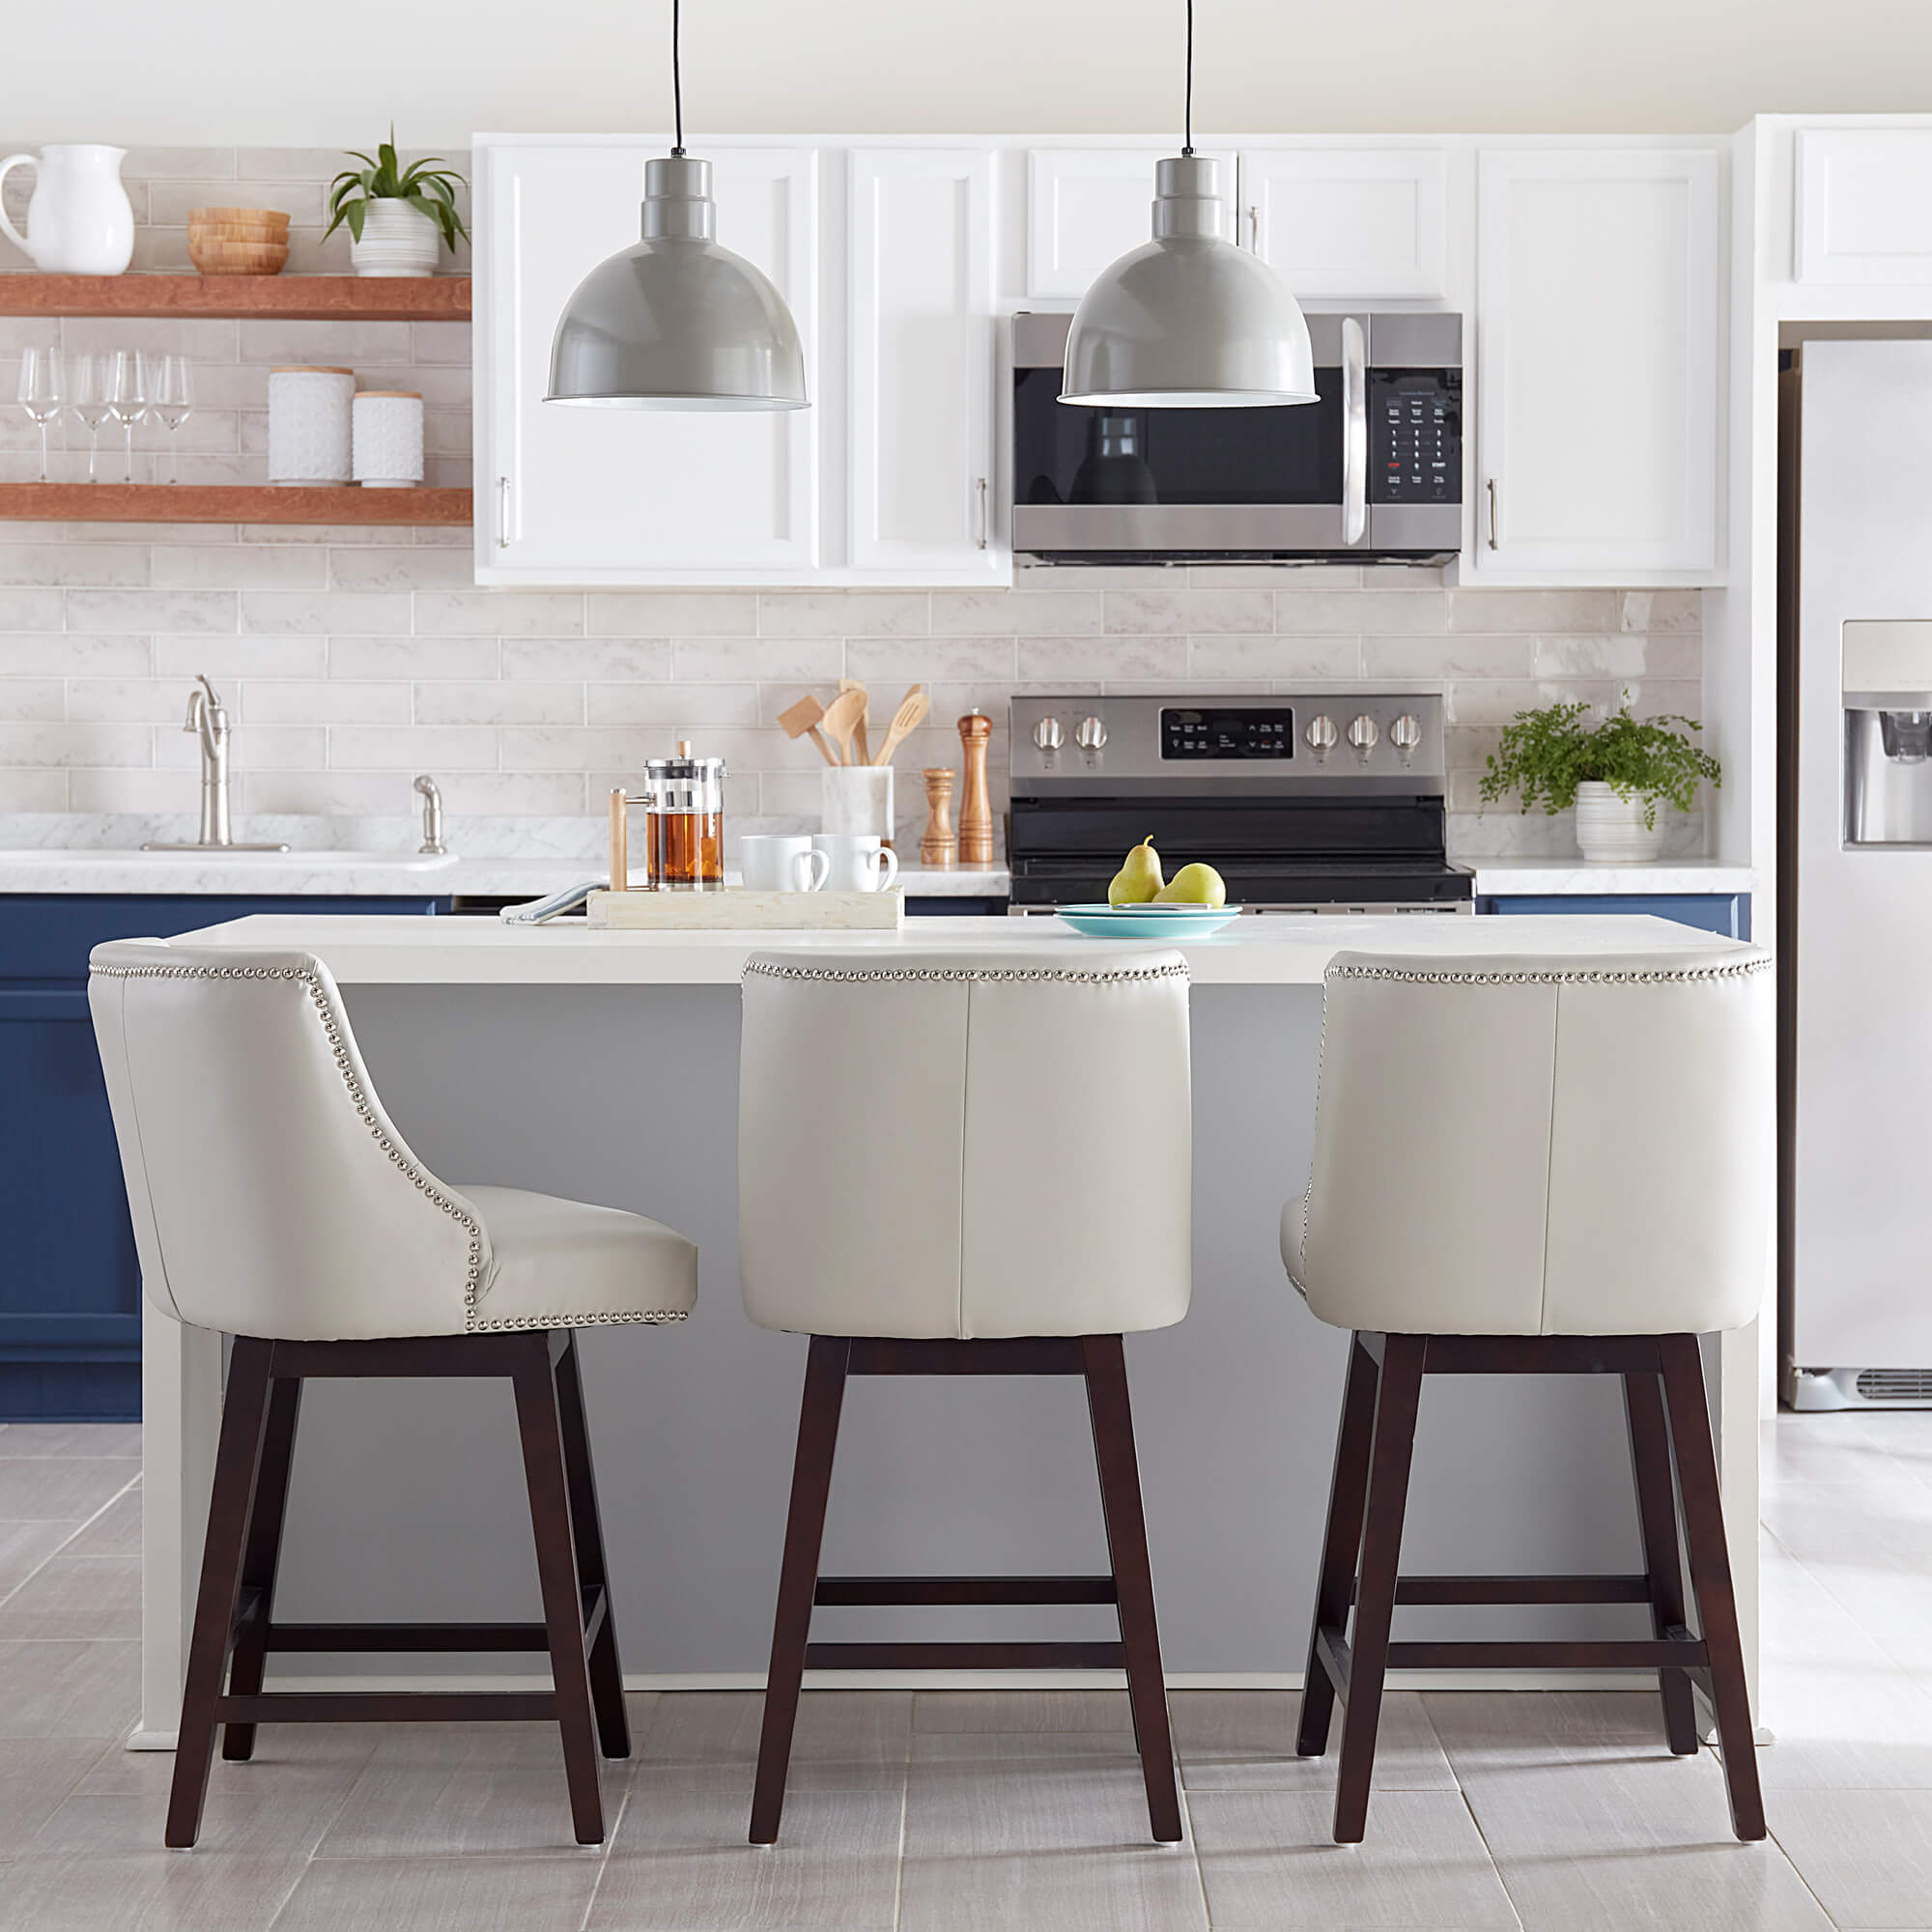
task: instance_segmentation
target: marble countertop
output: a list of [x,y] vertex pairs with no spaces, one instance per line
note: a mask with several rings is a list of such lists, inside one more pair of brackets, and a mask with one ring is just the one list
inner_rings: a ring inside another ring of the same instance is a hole
[[1753,891],[1752,867],[1706,859],[1670,859],[1629,865],[1587,865],[1579,859],[1528,857],[1463,861],[1475,871],[1475,890],[1479,896],[1526,895],[1730,895]]
[[[531,928],[484,919],[425,920],[407,916],[256,915],[184,935],[181,944],[311,951],[324,959],[341,983],[527,985],[735,985],[752,952],[780,950],[805,954],[863,951],[885,959],[937,950],[952,952],[1119,951],[1133,943],[1082,940],[1057,920],[994,921],[953,917],[920,919],[894,932],[611,931],[560,923]],[[1179,945],[1197,984],[1318,985],[1332,955],[1348,950],[1398,952],[1416,957],[1545,955],[1582,960],[1616,953],[1699,953],[1742,950],[1732,942],[1650,916],[1551,915],[1491,921],[1462,918],[1271,916],[1240,918],[1215,936]]]

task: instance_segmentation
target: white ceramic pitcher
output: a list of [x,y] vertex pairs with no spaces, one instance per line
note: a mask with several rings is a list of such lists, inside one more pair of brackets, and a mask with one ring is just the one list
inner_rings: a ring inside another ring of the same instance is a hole
[[134,225],[132,208],[118,173],[127,150],[102,144],[46,145],[38,156],[18,153],[0,162],[0,185],[14,168],[26,163],[36,168],[36,182],[27,212],[27,234],[18,233],[0,207],[0,231],[30,257],[41,271],[111,276],[126,271],[131,260]]

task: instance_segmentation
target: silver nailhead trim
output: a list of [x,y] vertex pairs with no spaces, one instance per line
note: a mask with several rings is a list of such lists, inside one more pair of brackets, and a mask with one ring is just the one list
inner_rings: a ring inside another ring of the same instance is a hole
[[1497,971],[1453,972],[1430,969],[1330,964],[1324,976],[1328,980],[1366,980],[1409,983],[1492,985],[1515,984],[1576,984],[1592,985],[1689,983],[1748,977],[1769,969],[1774,962],[1768,955],[1712,966],[1643,970],[1558,969],[1503,972]]
[[479,1320],[476,1313],[481,1275],[482,1225],[442,1192],[436,1179],[404,1154],[380,1124],[366,1091],[355,1077],[343,1030],[318,976],[298,968],[226,967],[161,965],[127,967],[90,964],[90,974],[117,978],[166,978],[300,981],[308,991],[354,1108],[383,1151],[427,1199],[459,1223],[469,1236],[464,1297],[468,1332],[550,1328],[621,1322],[667,1322],[686,1320],[684,1311],[621,1312],[542,1315],[514,1319]]
[[1188,968],[1183,962],[1087,972],[1074,969],[941,968],[892,968],[838,969],[752,960],[745,966],[743,978],[761,977],[791,980],[843,982],[899,981],[1022,983],[1047,981],[1086,984],[1105,984],[1189,979]]

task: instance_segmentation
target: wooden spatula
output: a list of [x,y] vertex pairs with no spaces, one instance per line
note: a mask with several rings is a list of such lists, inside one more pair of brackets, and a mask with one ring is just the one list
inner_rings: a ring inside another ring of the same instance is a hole
[[868,745],[869,700],[866,686],[857,680],[842,677],[838,681],[840,693],[856,690],[867,699],[853,733],[852,741],[856,752],[856,763],[867,764],[871,762]]
[[819,728],[826,710],[815,696],[808,695],[780,715],[777,721],[790,738],[809,734],[828,765],[837,765],[838,760]]
[[915,686],[905,696],[892,721],[885,740],[874,762],[881,766],[889,765],[900,744],[928,715],[930,701],[923,687]]
[[863,690],[848,690],[840,693],[825,710],[820,726],[838,750],[842,763],[849,765],[854,762],[852,741],[854,732],[865,711],[867,699]]

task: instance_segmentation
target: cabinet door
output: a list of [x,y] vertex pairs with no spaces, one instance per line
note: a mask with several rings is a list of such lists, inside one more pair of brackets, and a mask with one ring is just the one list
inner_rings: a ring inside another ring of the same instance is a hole
[[[819,411],[689,413],[558,406],[544,402],[554,327],[566,299],[592,267],[638,239],[645,160],[663,152],[662,143],[494,145],[478,148],[483,203],[478,229],[479,326],[476,340],[478,415],[476,555],[479,581],[512,582],[733,582],[733,573],[797,576],[817,562],[816,443]],[[808,392],[816,406],[816,155],[806,149],[743,148],[711,152],[719,242],[768,273],[791,308],[805,348]]]
[[1718,581],[1719,162],[1715,151],[1601,150],[1485,152],[1479,158],[1478,316],[1479,456],[1473,565],[1477,574],[1520,582]]
[[985,150],[856,149],[850,155],[848,321],[850,347],[849,542],[852,570],[888,581],[1005,582],[1010,574],[1010,554],[996,539],[993,413],[993,156]]
[[1795,280],[1815,284],[1932,283],[1932,128],[1844,129],[1800,129],[1796,136],[1796,181]]
[[1439,148],[1244,150],[1239,164],[1242,240],[1281,273],[1297,297],[1344,298],[1440,298],[1446,290],[1445,156]]
[[[1148,146],[1133,148],[1036,149],[1028,156],[1028,293],[1031,297],[1078,300],[1103,269],[1122,255],[1151,241],[1156,163],[1174,148]],[[1220,162],[1223,196],[1232,199],[1236,177],[1236,156],[1226,152],[1209,155]]]

